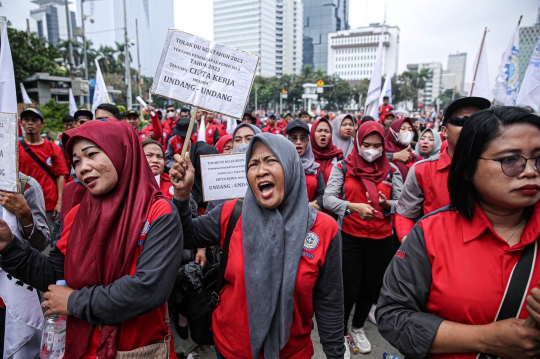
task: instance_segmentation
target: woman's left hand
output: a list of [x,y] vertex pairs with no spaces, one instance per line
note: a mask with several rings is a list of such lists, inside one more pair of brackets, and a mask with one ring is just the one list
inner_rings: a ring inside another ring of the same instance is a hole
[[391,208],[391,203],[387,200],[386,196],[379,191],[379,204],[382,208],[387,209],[387,210]]
[[530,295],[526,297],[527,304],[528,304],[526,309],[534,320],[539,324],[540,324],[540,288],[536,287],[531,290],[531,294]]
[[317,210],[321,211],[319,210],[321,210],[319,206],[318,206],[316,201],[311,201],[313,202],[309,202],[309,205]]
[[68,300],[71,293],[75,291],[73,288],[65,286],[50,285],[47,292],[44,293],[44,297],[46,300],[40,305],[44,308],[47,308],[47,311],[43,314],[46,316],[53,314],[68,315],[72,314],[68,312]]

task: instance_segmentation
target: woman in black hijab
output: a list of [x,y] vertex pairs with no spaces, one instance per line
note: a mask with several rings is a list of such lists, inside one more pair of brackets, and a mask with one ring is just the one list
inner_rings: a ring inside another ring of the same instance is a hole
[[209,145],[205,142],[200,141],[193,144],[190,151],[190,160],[194,167],[195,171],[195,178],[191,192],[193,199],[197,202],[199,214],[205,214],[208,203],[203,201],[202,179],[201,174],[201,170],[200,157],[203,155],[210,155],[219,154],[216,148]]
[[[336,222],[329,216],[310,207],[307,198],[304,172],[301,161],[293,145],[283,137],[265,133],[253,136],[246,154],[246,176],[249,184],[243,204],[242,212],[230,239],[227,266],[218,306],[213,313],[212,328],[218,358],[258,359],[262,353],[266,359],[290,358],[301,359],[312,358],[314,352],[310,336],[314,313],[324,350],[328,358],[342,358],[345,351],[343,332],[343,293],[341,269],[341,240]],[[223,244],[227,226],[237,200],[228,201],[202,216],[192,220],[189,211],[189,195],[195,176],[194,169],[187,156],[183,159],[176,155],[177,162],[170,171],[171,176],[180,179],[175,185],[174,201],[180,211],[187,248]]]

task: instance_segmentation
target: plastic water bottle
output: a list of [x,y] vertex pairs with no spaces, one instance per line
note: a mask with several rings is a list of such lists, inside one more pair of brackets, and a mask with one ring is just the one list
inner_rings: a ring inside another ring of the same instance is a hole
[[400,357],[386,353],[385,351],[383,354],[383,358],[386,359],[401,359]]
[[[64,357],[66,338],[66,329],[67,315],[62,315],[54,314],[49,316],[45,319],[40,350],[40,359],[59,359]],[[63,280],[58,280],[55,285],[62,286],[67,286],[67,283]]]

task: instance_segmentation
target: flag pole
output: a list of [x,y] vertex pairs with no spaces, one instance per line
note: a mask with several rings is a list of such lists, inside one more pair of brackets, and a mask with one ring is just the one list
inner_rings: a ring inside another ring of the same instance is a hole
[[[184,143],[181,154],[182,159],[184,159],[185,154],[189,148],[191,135],[193,130],[194,124],[196,120],[196,115],[198,111],[199,107],[195,106],[191,115],[191,117],[188,129],[186,133],[186,137],[184,141]],[[179,179],[175,177],[171,180],[173,180],[173,182],[178,183]]]
[[487,26],[484,31],[483,37],[481,43],[480,51],[479,52],[475,70],[471,87],[469,94],[470,97],[473,92],[477,74],[477,72],[482,54],[483,46],[487,32]]

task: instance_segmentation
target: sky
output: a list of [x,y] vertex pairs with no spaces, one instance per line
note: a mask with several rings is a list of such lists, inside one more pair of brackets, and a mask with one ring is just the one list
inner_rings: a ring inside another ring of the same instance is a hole
[[[535,23],[540,1],[536,0],[375,0],[350,0],[349,24],[352,28],[369,25],[374,22],[383,22],[386,6],[386,20],[389,25],[396,25],[400,28],[399,71],[404,71],[408,63],[430,62],[434,61],[442,63],[444,70],[447,66],[447,61],[449,53],[467,52],[466,82],[472,82],[473,73],[472,69],[474,59],[479,49],[485,26],[489,30],[486,40],[490,78],[493,86],[502,55],[509,42],[520,16],[524,15],[520,26],[530,26]],[[213,39],[212,14],[212,0],[175,0],[175,28],[209,39]]]

